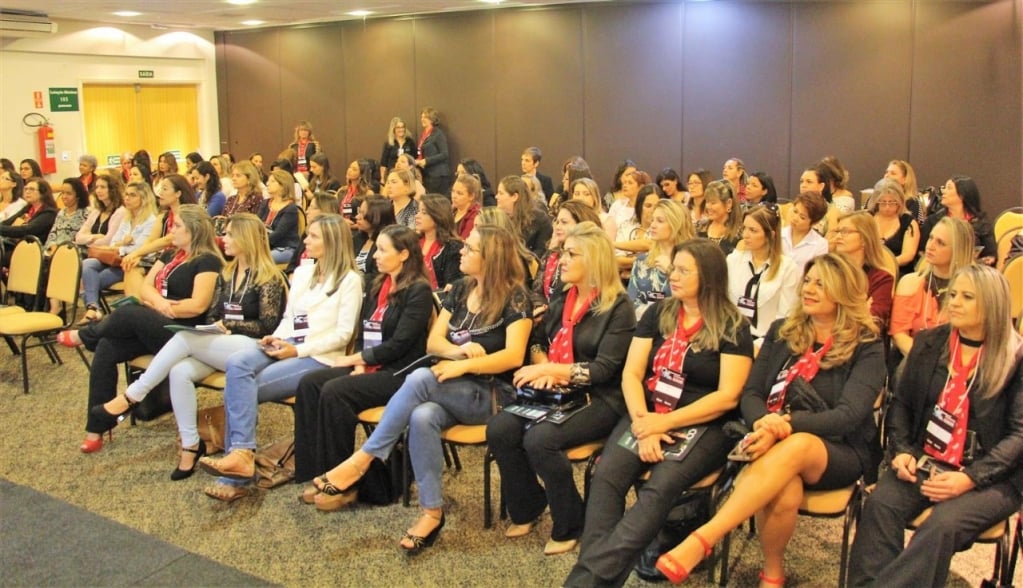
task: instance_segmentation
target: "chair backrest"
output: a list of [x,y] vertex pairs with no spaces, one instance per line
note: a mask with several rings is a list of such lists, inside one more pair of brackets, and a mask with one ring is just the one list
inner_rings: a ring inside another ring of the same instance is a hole
[[1017,256],[1008,262],[1003,269],[1003,273],[1009,285],[1010,293],[1010,302],[1011,314],[1014,319],[1023,322],[1020,317],[1023,312],[1023,256]]
[[307,226],[307,219],[306,214],[304,209],[299,206],[296,206],[297,210],[297,216],[298,218],[297,223],[298,231],[300,239],[304,239],[306,234]]
[[77,306],[77,300],[79,293],[79,284],[81,276],[81,259],[78,249],[71,243],[67,242],[58,246],[54,252],[52,257],[46,291],[47,297],[67,303],[73,307]]
[[43,256],[41,244],[35,237],[29,236],[17,244],[12,255],[7,286],[8,293],[17,293],[29,295],[35,295],[39,290]]
[[1011,248],[1013,239],[1017,235],[1023,232],[1023,227],[1018,228],[1012,228],[1000,237],[997,242],[996,267],[999,271],[1002,271],[1007,261],[1006,258]]
[[1023,228],[1023,207],[1015,207],[1004,211],[998,215],[995,221],[993,233],[996,241],[1000,240],[1003,235],[1010,230],[1016,228]]

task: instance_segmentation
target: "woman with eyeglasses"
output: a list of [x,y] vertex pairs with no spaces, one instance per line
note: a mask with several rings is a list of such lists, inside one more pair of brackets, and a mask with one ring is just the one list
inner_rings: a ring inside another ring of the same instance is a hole
[[687,188],[689,195],[688,206],[691,213],[691,219],[695,226],[705,218],[705,191],[707,186],[713,181],[713,176],[706,170],[701,169],[691,172],[687,177]]
[[171,175],[161,181],[156,192],[157,204],[161,213],[155,221],[151,232],[141,246],[123,256],[121,267],[123,272],[125,285],[125,295],[138,295],[141,291],[145,276],[154,264],[159,253],[168,251],[174,247],[172,233],[174,221],[182,204],[196,204],[194,193],[186,178],[179,175]]
[[405,122],[399,117],[393,117],[390,122],[387,134],[387,139],[384,144],[380,159],[379,180],[383,184],[386,180],[388,172],[394,169],[399,156],[405,153],[415,153],[416,145],[414,140],[409,133]]
[[829,239],[833,244],[833,250],[843,255],[857,267],[862,268],[868,280],[868,297],[871,313],[883,328],[887,327],[891,311],[895,277],[897,273],[894,258],[882,244],[876,224],[868,211],[858,211],[839,217],[836,228],[829,233]]
[[[564,287],[556,292],[538,327],[537,343],[530,347],[530,364],[515,371],[514,385],[545,389],[563,386],[585,387],[591,402],[560,424],[521,417],[508,412],[497,413],[487,424],[487,441],[500,469],[502,489],[512,523],[505,532],[506,538],[524,537],[533,530],[546,507],[550,505],[553,530],[544,550],[545,556],[566,553],[575,548],[582,533],[585,508],[575,484],[572,467],[564,451],[572,447],[604,439],[627,411],[619,386],[625,355],[635,327],[635,319],[631,304],[622,287],[613,258],[611,243],[598,225],[590,221],[574,225],[563,238],[559,260]],[[562,206],[559,215],[564,214],[569,201]]]
[[884,244],[895,257],[901,277],[911,271],[918,254],[918,244],[920,237],[920,227],[906,208],[903,188],[893,180],[882,180],[876,185],[870,209]]
[[580,223],[589,221],[600,227],[599,219],[593,209],[578,200],[569,200],[561,204],[553,224],[553,233],[546,252],[540,261],[537,273],[533,281],[532,290],[539,300],[545,305],[562,293],[566,286],[561,277],[561,271],[562,267],[561,258],[563,247],[568,234]]
[[[872,447],[878,441],[873,415],[873,404],[885,381],[884,357],[878,327],[868,311],[866,281],[860,269],[841,255],[829,254],[811,260],[804,275],[800,293],[802,300],[787,317],[772,324],[742,391],[740,406],[743,419],[753,427],[737,448],[749,462],[742,472],[742,479],[708,522],[689,534],[683,542],[659,558],[656,566],[673,584],[683,581],[727,534],[756,514],[764,565],[759,575],[761,587],[784,585],[784,552],[795,530],[799,506],[806,489],[835,489],[847,487],[877,469]],[[814,412],[797,401],[801,387],[811,386],[826,406]]]
[[[690,239],[676,246],[672,251],[671,296],[649,307],[637,326],[628,351],[621,382],[626,412],[611,432],[594,473],[587,505],[579,558],[563,584],[567,586],[622,586],[642,550],[656,537],[680,493],[723,466],[732,443],[723,429],[724,422],[735,418],[735,409],[752,363],[752,345],[748,323],[728,299],[726,257],[714,243],[704,239]],[[627,494],[646,471],[651,475],[638,489],[635,503],[626,511]]]
[[[919,333],[906,360],[913,367],[900,378],[886,418],[890,464],[866,499],[850,555],[849,584],[853,586],[915,587],[945,586],[953,554],[969,547],[980,534],[1019,511],[1023,476],[1023,339],[1015,330],[1010,312],[1010,288],[1004,276],[992,268],[970,263],[953,275],[947,298],[948,324]],[[906,545],[904,528],[927,508],[934,508]]]
[[355,485],[365,474],[374,459],[386,460],[407,429],[407,446],[416,479],[422,513],[400,540],[399,547],[409,555],[416,555],[434,544],[445,523],[441,482],[444,460],[439,434],[443,430],[457,424],[477,425],[486,423],[491,416],[493,404],[505,405],[514,397],[512,385],[514,371],[521,367],[526,354],[532,324],[529,294],[523,285],[524,280],[515,236],[505,229],[483,226],[475,229],[462,249],[461,269],[467,277],[456,285],[444,300],[442,309],[431,330],[427,342],[427,353],[449,358],[411,372],[388,403],[380,423],[360,449],[339,465],[313,480],[317,489],[328,496],[346,495],[349,502],[355,498]]
[[777,205],[766,203],[748,208],[743,221],[743,248],[734,250],[727,258],[729,293],[731,299],[751,324],[751,332],[758,347],[770,326],[776,319],[787,315],[797,302],[800,273],[799,268],[782,252],[780,232],[780,220]]
[[33,236],[41,242],[45,241],[56,219],[58,211],[57,206],[49,183],[38,177],[32,177],[25,184],[22,196],[26,204],[21,213],[11,219],[9,223],[0,224],[0,237],[5,241],[4,254],[1,267],[5,269],[9,268],[11,256],[15,245],[27,236]]

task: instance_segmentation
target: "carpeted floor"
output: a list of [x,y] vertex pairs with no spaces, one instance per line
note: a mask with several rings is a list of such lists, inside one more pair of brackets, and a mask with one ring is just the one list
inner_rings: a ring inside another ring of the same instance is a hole
[[[300,489],[292,484],[228,505],[206,498],[200,490],[213,479],[201,472],[186,481],[172,482],[168,476],[176,462],[176,429],[171,415],[132,427],[125,422],[114,431],[114,442],[91,456],[76,449],[83,436],[87,387],[87,370],[72,350],[60,349],[64,366],[51,365],[41,349],[29,351],[31,394],[22,395],[19,362],[3,345],[0,358],[0,476],[174,546],[271,583],[292,586],[560,586],[574,561],[574,555],[544,557],[541,550],[551,528],[546,519],[537,533],[512,541],[502,537],[506,522],[500,520],[491,531],[482,529],[482,461],[480,450],[463,450],[464,471],[444,474],[448,522],[436,546],[415,559],[404,556],[395,543],[418,515],[415,508],[359,506],[339,513],[323,514],[296,501]],[[117,585],[125,579],[111,570],[108,576],[82,565],[81,552],[93,551],[106,557],[125,550],[125,561],[132,561],[151,548],[119,526],[95,525],[96,535],[69,532],[62,538],[72,543],[67,560],[49,564],[64,567],[61,574],[37,578],[15,575],[8,564],[14,544],[27,545],[61,529],[52,525],[24,524],[35,516],[46,518],[52,510],[42,502],[26,501],[34,512],[13,512],[7,500],[0,503],[1,562],[0,585]],[[836,584],[842,521],[802,519],[786,556],[790,586],[832,586]],[[983,545],[955,557],[951,586],[975,586],[990,573],[994,547]],[[732,547],[732,586],[755,586],[760,557],[756,542],[737,531]],[[290,410],[277,404],[261,407],[260,443],[288,436],[293,425]],[[211,585],[224,583],[212,566],[207,573],[169,573],[147,583],[165,585]],[[201,392],[200,406],[220,403],[217,393]],[[627,585],[634,587],[649,585],[633,576]],[[690,585],[707,585],[703,574]]]

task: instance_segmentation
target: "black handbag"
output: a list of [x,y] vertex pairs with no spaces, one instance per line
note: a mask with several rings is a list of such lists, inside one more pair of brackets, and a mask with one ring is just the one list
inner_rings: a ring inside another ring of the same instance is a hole
[[559,386],[549,389],[532,387],[527,385],[516,389],[516,402],[522,404],[538,405],[564,412],[578,407],[585,406],[588,402],[588,386]]

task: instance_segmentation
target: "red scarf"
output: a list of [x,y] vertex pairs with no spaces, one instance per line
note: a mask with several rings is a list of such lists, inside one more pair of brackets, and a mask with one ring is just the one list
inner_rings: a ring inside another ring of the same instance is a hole
[[964,450],[970,403],[968,392],[970,387],[967,383],[967,379],[977,366],[984,347],[980,347],[968,365],[963,365],[959,333],[953,329],[950,338],[951,370],[938,401],[938,407],[957,418],[949,441],[944,452],[940,452],[929,444],[925,444],[924,451],[939,461],[956,466],[961,465]]
[[789,385],[797,376],[801,376],[808,382],[812,381],[818,373],[820,361],[825,354],[830,350],[833,344],[833,338],[829,337],[818,351],[814,351],[811,345],[790,369],[786,373],[783,390],[775,397],[773,402],[768,402],[767,407],[768,412],[778,412],[783,408],[786,393]]
[[569,364],[574,363],[573,341],[575,325],[582,319],[589,310],[593,302],[597,298],[599,291],[593,288],[578,311],[572,314],[578,300],[578,288],[574,285],[567,294],[562,314],[562,326],[553,338],[549,347],[548,358],[552,363]]
[[418,158],[423,160],[423,154],[422,147],[425,141],[430,135],[434,128],[431,124],[420,137],[417,146]]
[[[684,329],[685,309],[680,305],[679,310],[677,327],[674,333],[661,344],[654,357],[652,374],[645,382],[648,390],[653,391],[663,369],[667,369],[681,373],[691,337],[703,327],[704,323],[702,317],[689,329]],[[667,408],[659,404],[654,408],[658,412],[668,412]]]
[[[370,321],[377,322],[381,322],[386,312],[388,305],[388,298],[392,288],[393,283],[390,275],[386,275],[381,285],[380,291],[378,292],[376,308],[370,318]],[[380,369],[380,365],[365,365],[365,373],[374,373]]]
[[[308,163],[305,154],[307,150],[307,147],[310,141],[300,139],[297,144],[298,150],[297,148],[296,159],[298,163],[296,172],[304,172],[308,171]],[[306,163],[300,163],[306,160]]]
[[167,282],[172,272],[180,265],[186,261],[187,253],[183,250],[179,250],[170,262],[162,267],[155,277],[154,284],[161,294],[167,290]]
[[26,212],[24,218],[25,223],[29,222],[42,208],[42,204],[38,204],[30,207]]
[[552,294],[551,288],[553,284],[559,266],[560,252],[556,251],[552,251],[550,255],[548,256],[544,270],[543,279],[543,296],[549,301]]
[[[429,250],[424,252],[424,263],[431,286],[432,290],[437,290],[439,287],[433,263],[433,258],[440,252],[441,246],[438,240],[434,240]],[[425,242],[425,238],[420,240],[421,249]]]

